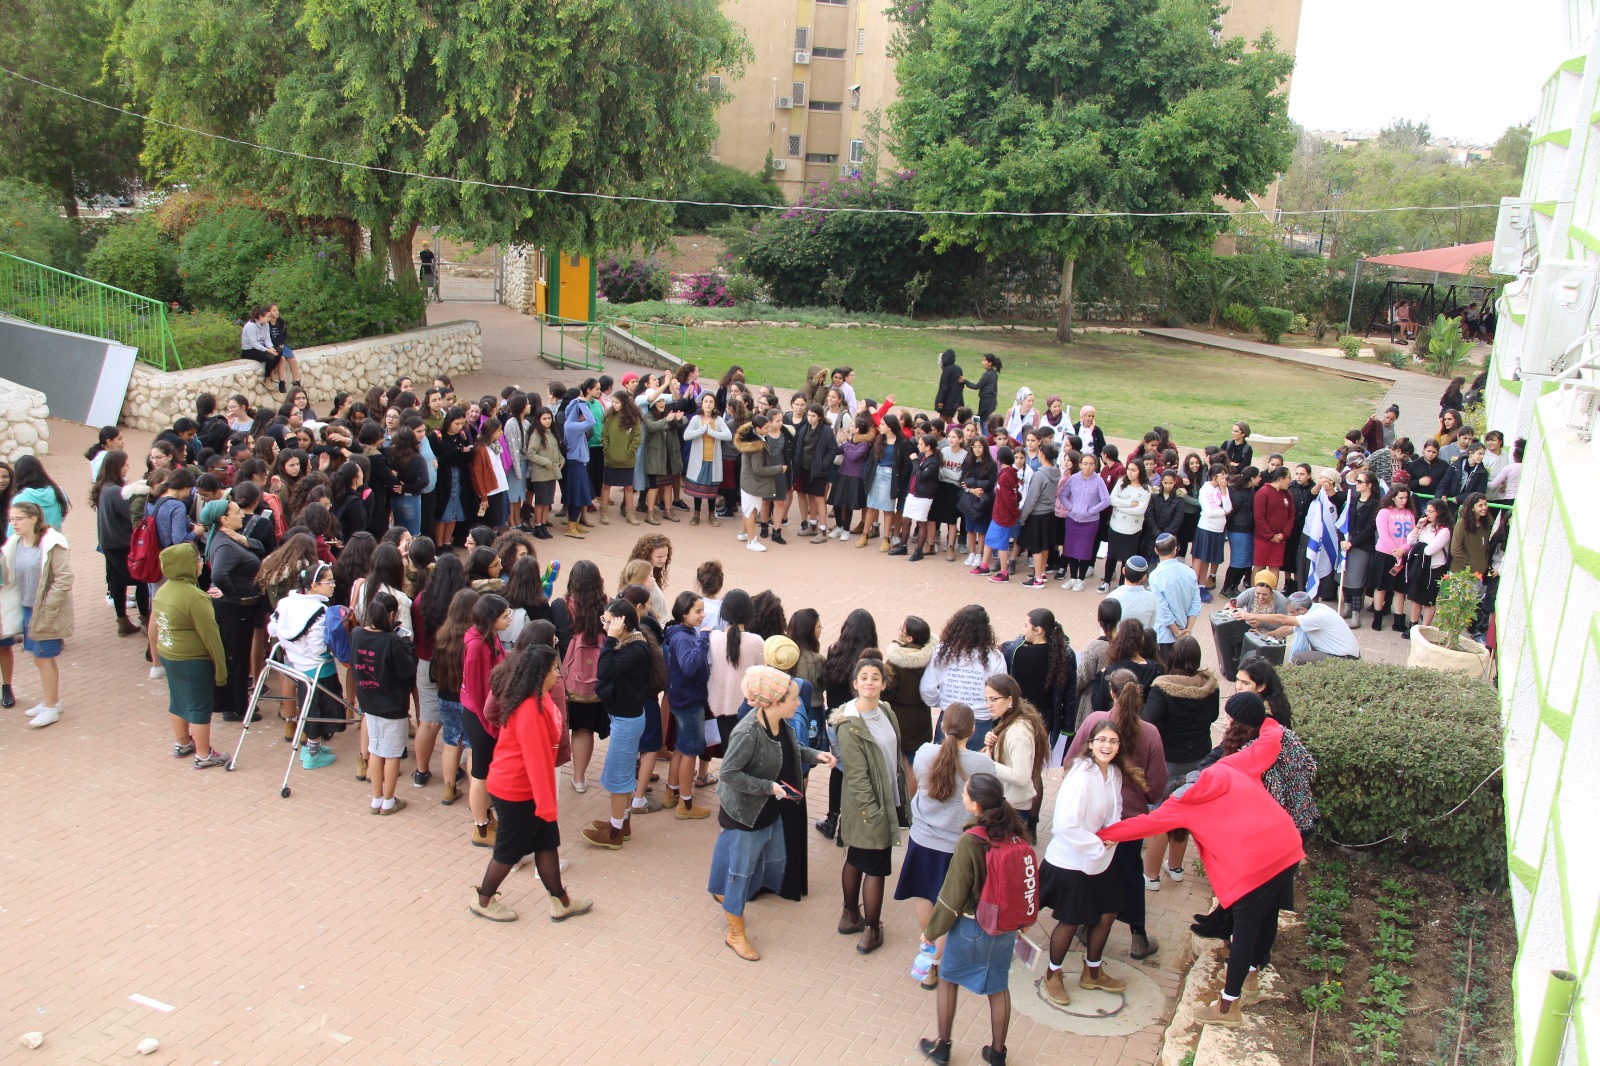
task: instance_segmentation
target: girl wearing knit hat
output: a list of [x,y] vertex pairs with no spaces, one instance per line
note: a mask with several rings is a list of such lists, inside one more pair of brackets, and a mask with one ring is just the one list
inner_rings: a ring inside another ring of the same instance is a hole
[[785,724],[799,706],[799,685],[784,672],[767,665],[754,665],[745,672],[740,691],[753,710],[736,725],[727,741],[718,787],[720,833],[714,849],[707,889],[722,906],[729,924],[725,942],[740,958],[755,962],[761,957],[745,934],[744,904],[763,888],[777,893],[783,884],[786,852],[780,818],[780,802],[797,794],[805,763],[833,764],[832,755],[802,746]]

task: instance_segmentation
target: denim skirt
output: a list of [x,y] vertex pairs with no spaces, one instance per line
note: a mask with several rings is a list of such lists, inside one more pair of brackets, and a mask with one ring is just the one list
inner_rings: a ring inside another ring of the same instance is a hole
[[722,829],[714,846],[708,886],[708,893],[723,895],[722,907],[727,914],[742,917],[746,902],[762,890],[780,893],[787,861],[781,818],[761,830]]
[[1007,990],[1011,963],[1017,933],[987,934],[974,918],[962,915],[947,935],[939,970],[940,977],[978,995],[993,995]]

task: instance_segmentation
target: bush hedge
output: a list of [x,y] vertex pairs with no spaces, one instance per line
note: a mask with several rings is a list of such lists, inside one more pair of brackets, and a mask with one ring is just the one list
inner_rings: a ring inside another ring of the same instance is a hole
[[1239,303],[1231,303],[1223,310],[1222,317],[1224,323],[1228,328],[1243,331],[1249,331],[1256,328],[1256,318],[1254,309],[1247,305]]
[[247,292],[249,304],[280,304],[294,347],[306,347],[408,330],[422,318],[425,297],[420,290],[403,294],[388,278],[383,262],[367,258],[352,267],[336,243],[322,238],[295,243],[253,276]]
[[1284,333],[1288,332],[1295,318],[1294,312],[1274,307],[1263,306],[1255,310],[1256,325],[1261,331],[1267,344],[1277,344]]
[[87,276],[119,288],[166,302],[183,300],[185,292],[179,269],[177,244],[160,231],[147,215],[110,225],[84,259],[83,272]]
[[75,271],[79,257],[78,235],[72,222],[62,216],[57,195],[46,187],[15,179],[0,180],[0,251],[62,270]]
[[710,206],[715,204],[750,205],[781,205],[784,201],[782,193],[772,181],[759,174],[751,174],[731,166],[706,160],[699,171],[673,198],[698,201],[702,203],[674,205],[674,221],[680,228],[700,232],[730,220],[738,209],[730,206]]
[[[1282,670],[1283,683],[1292,705],[1296,729],[1317,761],[1316,798],[1324,818],[1317,831],[1343,844],[1364,844],[1393,834],[1397,839],[1373,849],[1418,866],[1440,867],[1447,875],[1502,891],[1508,883],[1504,791],[1497,781],[1478,787],[1503,761],[1499,706],[1495,689],[1475,679],[1433,670],[1373,663],[1330,661]],[[1464,800],[1468,800],[1458,812],[1441,818]]]
[[220,312],[196,310],[169,314],[168,322],[182,368],[189,369],[224,362],[240,358],[240,343],[241,325]]
[[200,220],[191,227],[182,239],[179,265],[185,288],[192,302],[198,307],[242,315],[253,277],[288,247],[287,232],[265,212],[243,206],[230,206]]
[[665,300],[671,275],[655,258],[627,260],[605,257],[595,265],[599,295],[610,303],[618,304]]

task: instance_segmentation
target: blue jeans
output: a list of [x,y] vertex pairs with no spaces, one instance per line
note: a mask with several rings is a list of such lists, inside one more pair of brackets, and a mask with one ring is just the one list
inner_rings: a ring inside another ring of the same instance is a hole
[[610,730],[606,755],[600,779],[601,787],[608,793],[615,795],[634,793],[636,785],[636,765],[639,753],[639,743],[644,731],[645,716],[640,714],[632,717],[609,716]]
[[391,498],[391,510],[395,524],[405,528],[413,537],[421,535],[421,497],[412,495],[398,495]]

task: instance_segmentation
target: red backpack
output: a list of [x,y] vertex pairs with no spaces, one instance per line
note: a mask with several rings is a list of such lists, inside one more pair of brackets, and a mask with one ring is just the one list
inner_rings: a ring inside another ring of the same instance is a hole
[[986,875],[979,897],[976,918],[984,932],[994,935],[1025,929],[1034,923],[1038,914],[1039,875],[1036,853],[1024,838],[1015,835],[999,843],[990,842],[986,831],[978,826],[966,831],[978,837],[986,845]]
[[129,574],[134,580],[149,584],[157,583],[163,580],[164,575],[160,563],[161,546],[153,506],[132,532],[128,551],[127,564]]
[[597,669],[600,646],[599,640],[590,642],[580,634],[574,634],[569,643],[562,665],[566,692],[569,698],[579,702],[598,702],[597,689]]

